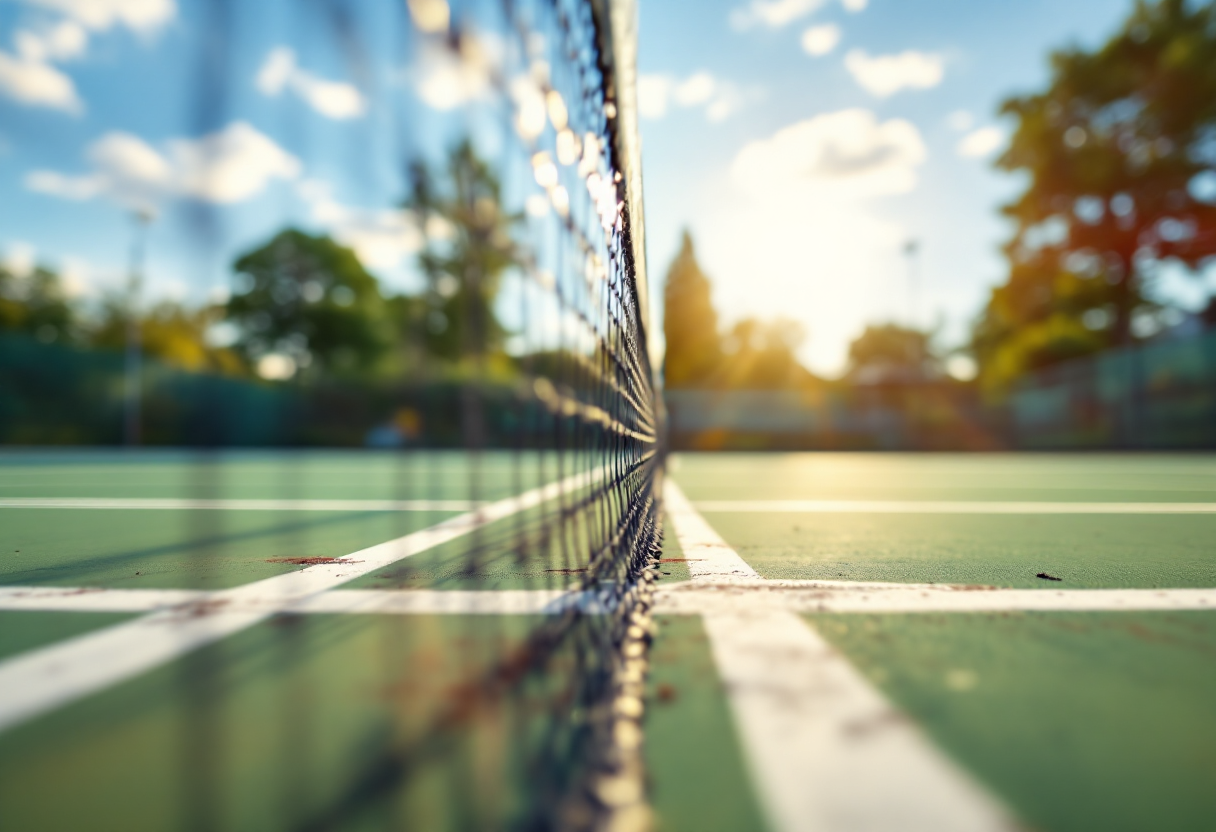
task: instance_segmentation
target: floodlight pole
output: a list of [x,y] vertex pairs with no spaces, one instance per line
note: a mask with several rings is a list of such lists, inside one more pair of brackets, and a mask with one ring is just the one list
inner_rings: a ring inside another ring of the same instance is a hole
[[918,291],[916,261],[920,246],[920,241],[914,238],[905,242],[903,249],[907,262],[907,273],[909,297],[908,324],[910,328],[916,329],[918,324],[917,316],[918,310]]
[[124,444],[129,447],[139,446],[141,440],[142,356],[139,308],[142,292],[147,229],[152,217],[149,212],[141,210],[133,213],[134,229],[130,254],[127,298],[125,368],[124,425]]

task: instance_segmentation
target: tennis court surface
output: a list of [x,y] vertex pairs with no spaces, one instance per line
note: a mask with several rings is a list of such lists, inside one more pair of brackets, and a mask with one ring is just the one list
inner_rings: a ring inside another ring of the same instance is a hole
[[[0,829],[459,829],[581,824],[576,803],[557,821],[535,808],[568,791],[567,778],[587,749],[570,726],[602,724],[578,714],[579,692],[563,689],[592,666],[593,637],[569,633],[532,664],[543,622],[569,615],[608,620],[574,559],[584,541],[529,538],[557,506],[573,506],[593,475],[557,470],[555,457],[486,453],[5,453],[0,471],[0,571]],[[1204,829],[1216,813],[1216,457],[1206,456],[1008,455],[682,454],[670,459],[641,731],[642,779],[592,777],[589,787],[601,804],[638,808],[597,817],[634,829]],[[613,754],[638,745],[628,736],[613,736]]]

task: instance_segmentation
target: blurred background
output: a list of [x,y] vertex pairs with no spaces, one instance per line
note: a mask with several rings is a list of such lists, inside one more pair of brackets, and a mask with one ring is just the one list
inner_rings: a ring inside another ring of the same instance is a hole
[[693,21],[679,4],[642,5],[640,98],[652,271],[664,267],[665,382],[673,444],[683,448],[995,449],[1000,448],[1183,448],[1216,445],[1216,20],[1210,2],[1103,0],[979,4],[950,0],[898,3],[885,0],[708,3]]
[[[1205,2],[1104,0],[978,4],[961,0],[725,0],[713,3],[641,3],[638,94],[644,163],[654,361],[660,362],[674,448],[1000,449],[1214,447],[1216,437],[1216,10]],[[427,430],[429,442],[456,445],[460,381],[474,371],[490,381],[488,431],[494,433],[494,379],[508,387],[522,360],[554,362],[553,334],[521,320],[520,264],[449,248],[460,224],[485,222],[485,240],[555,220],[544,194],[527,196],[536,170],[497,169],[451,137],[493,132],[454,113],[482,94],[495,46],[490,39],[455,60],[431,60],[369,16],[313,15],[323,26],[293,24],[283,5],[29,2],[0,4],[0,442],[11,444],[407,445]],[[511,207],[492,218],[461,217],[434,201],[469,175]],[[470,304],[443,257],[490,258],[482,299]],[[463,316],[487,317],[486,342],[471,350],[460,335]],[[181,106],[144,106],[177,86]],[[403,71],[378,60],[396,51],[410,56]],[[533,278],[561,270],[540,262]]]

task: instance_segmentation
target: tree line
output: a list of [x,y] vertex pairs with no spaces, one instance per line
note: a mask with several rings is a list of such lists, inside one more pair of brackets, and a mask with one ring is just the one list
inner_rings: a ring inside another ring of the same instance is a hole
[[[1027,188],[1001,210],[1014,229],[1003,250],[1009,268],[1005,282],[994,288],[974,321],[966,349],[977,361],[981,389],[999,397],[1025,374],[1060,362],[1151,338],[1177,317],[1155,289],[1168,268],[1197,277],[1216,260],[1216,4],[1168,0],[1137,0],[1129,16],[1107,42],[1091,52],[1074,46],[1051,54],[1051,80],[1042,92],[1007,99],[999,110],[1015,123],[1009,146],[996,162],[999,169],[1023,176]],[[720,334],[707,279],[696,263],[691,238],[686,234],[665,286],[666,384],[674,388],[750,388],[797,387],[813,380],[792,355],[803,335],[793,323],[745,321]],[[915,381],[942,377],[943,357],[931,333],[891,323],[869,326],[850,347],[846,381]],[[1215,298],[1200,317],[1207,326],[1216,326]]]
[[511,231],[522,217],[502,212],[499,182],[491,169],[466,141],[453,147],[441,169],[417,162],[410,167],[409,192],[402,205],[423,226],[436,219],[446,231],[441,237],[427,236],[416,261],[427,286],[419,294],[389,294],[352,251],[329,236],[288,228],[234,259],[231,295],[225,302],[191,306],[165,299],[138,311],[123,293],[109,293],[96,302],[68,296],[61,275],[41,264],[25,275],[0,265],[0,329],[44,342],[96,349],[120,350],[126,345],[131,315],[137,315],[140,348],[145,356],[182,369],[242,376],[266,375],[268,356],[276,360],[274,375],[297,375],[301,381],[333,377],[368,380],[411,374],[460,375],[476,360],[480,372],[506,371],[508,364],[503,347],[507,333],[492,309],[503,274],[518,261]]

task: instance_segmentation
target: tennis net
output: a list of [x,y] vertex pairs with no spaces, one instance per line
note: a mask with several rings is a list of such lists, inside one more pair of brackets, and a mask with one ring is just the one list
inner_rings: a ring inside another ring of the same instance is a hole
[[[175,446],[175,451],[52,457],[61,466],[119,471],[54,493],[140,519],[113,537],[110,558],[143,565],[119,581],[97,562],[64,566],[57,582],[99,588],[197,590],[189,615],[222,615],[238,589],[271,612],[224,639],[203,639],[146,679],[109,689],[120,758],[151,796],[82,802],[80,811],[123,828],[392,828],[643,829],[648,823],[641,749],[650,595],[659,549],[662,414],[651,367],[633,63],[635,9],[625,0],[227,2],[149,3],[147,19],[116,19],[111,56],[87,105],[93,127],[72,128],[81,148],[28,179],[30,193],[77,206],[36,229],[49,281],[63,283],[75,252],[123,244],[111,289],[76,309],[71,323],[26,339],[6,333],[0,349],[13,358],[4,441]],[[100,740],[61,732],[55,711],[22,728],[32,754],[76,748],[86,773]],[[312,598],[335,587],[366,593],[375,616],[305,615]],[[26,829],[51,826],[50,792],[62,779],[7,803]],[[448,593],[457,615],[392,615],[394,594]],[[133,686],[165,713],[153,727],[118,694]],[[488,614],[477,606],[493,592],[521,599],[519,615]],[[293,595],[258,594],[256,582],[326,573],[333,581],[297,577]],[[97,769],[115,796],[132,787],[117,771]],[[97,218],[108,240],[80,229]],[[96,536],[80,513],[78,534]]]

